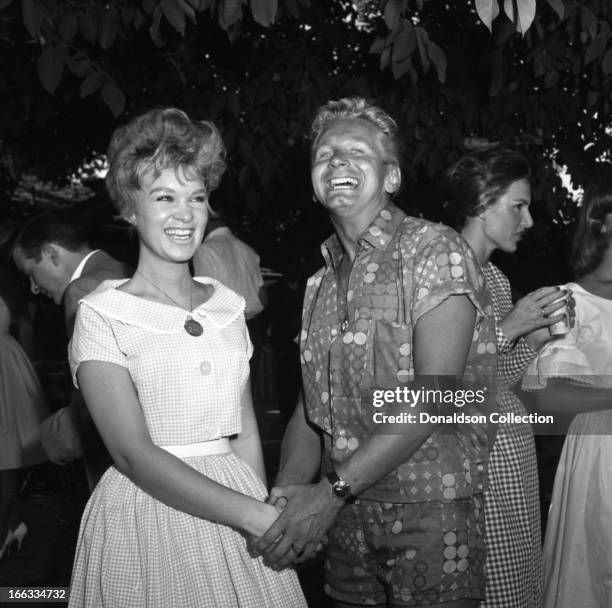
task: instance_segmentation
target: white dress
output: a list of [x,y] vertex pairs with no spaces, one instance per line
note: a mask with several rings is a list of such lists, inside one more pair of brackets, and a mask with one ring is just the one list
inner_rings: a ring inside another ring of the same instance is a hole
[[[569,428],[556,473],[544,544],[544,573],[545,579],[544,608],[608,608],[612,606],[612,410],[576,415]],[[530,389],[543,388],[549,378],[565,378],[577,384],[612,388],[612,301],[592,294],[576,284],[570,283],[576,303],[576,325],[564,338],[547,343],[528,371],[522,386]]]
[[[88,502],[82,519],[71,583],[70,606],[97,607],[187,608],[218,607],[306,607],[296,576],[292,570],[277,572],[249,554],[246,537],[233,528],[188,515],[152,498],[112,466],[101,479]],[[107,361],[127,368],[137,390],[148,429],[154,444],[164,446],[195,443],[233,435],[241,431],[240,397],[248,377],[251,347],[244,321],[244,299],[212,279],[200,277],[199,282],[215,286],[213,296],[193,312],[193,317],[205,328],[199,338],[187,334],[183,327],[187,313],[183,310],[140,298],[115,289],[125,281],[108,281],[81,301],[70,349],[71,368],[74,376],[80,363],[87,360]],[[233,453],[185,458],[185,462],[206,476],[222,484],[264,501],[267,491],[252,469]]]

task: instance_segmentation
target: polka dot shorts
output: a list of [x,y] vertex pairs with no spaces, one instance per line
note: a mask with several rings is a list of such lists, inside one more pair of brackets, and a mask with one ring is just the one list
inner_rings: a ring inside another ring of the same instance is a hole
[[326,593],[336,599],[346,602],[363,605],[391,604],[409,606],[432,605],[459,599],[484,599],[484,517],[482,496],[476,495],[465,499],[446,502],[402,503],[385,503],[363,499],[343,508],[330,532],[326,563]]

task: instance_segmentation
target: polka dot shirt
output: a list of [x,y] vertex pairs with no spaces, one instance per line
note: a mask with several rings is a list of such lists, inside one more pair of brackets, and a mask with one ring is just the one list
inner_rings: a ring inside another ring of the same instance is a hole
[[[326,265],[307,281],[300,344],[304,389],[309,420],[324,432],[327,463],[337,464],[349,457],[374,430],[371,389],[409,386],[414,377],[413,330],[419,318],[453,295],[464,294],[472,301],[478,313],[465,373],[468,379],[491,386],[496,376],[496,341],[494,316],[485,280],[470,248],[457,233],[448,227],[407,216],[391,203],[382,210],[359,240],[359,246],[344,299],[338,287],[337,270],[344,254],[335,234],[321,246]],[[459,498],[482,492],[485,481],[488,446],[485,426],[443,425],[431,435],[409,460],[360,496],[392,502],[417,502]]]

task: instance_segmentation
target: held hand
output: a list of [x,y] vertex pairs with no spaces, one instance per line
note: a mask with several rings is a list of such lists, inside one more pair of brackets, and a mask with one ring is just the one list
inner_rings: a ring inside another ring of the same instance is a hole
[[[557,314],[563,311],[567,301],[571,321],[573,317],[574,303],[571,291],[553,286],[538,289],[528,294],[524,298],[520,299],[501,322],[500,326],[506,336],[511,340],[515,340],[520,337],[544,328],[546,332],[540,332],[531,338],[531,342],[539,348],[551,338],[547,328],[554,323],[563,319],[563,314]],[[528,339],[528,343],[533,347]]]
[[250,534],[255,537],[260,537],[266,533],[278,518],[279,514],[279,510],[273,505],[265,503],[257,503],[254,518],[247,531]]
[[263,555],[268,562],[281,568],[291,563],[308,559],[320,548],[325,540],[326,534],[343,504],[333,498],[327,480],[323,480],[317,484],[286,486],[272,489],[271,499],[277,500],[282,496],[288,501],[281,515],[263,537],[255,541],[254,547],[257,552]]

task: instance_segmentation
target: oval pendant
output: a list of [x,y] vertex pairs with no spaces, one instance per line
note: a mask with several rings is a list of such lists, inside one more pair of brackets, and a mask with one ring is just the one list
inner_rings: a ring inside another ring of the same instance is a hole
[[185,331],[190,335],[196,337],[200,336],[203,332],[203,328],[201,324],[192,318],[188,318],[185,322],[184,327]]

